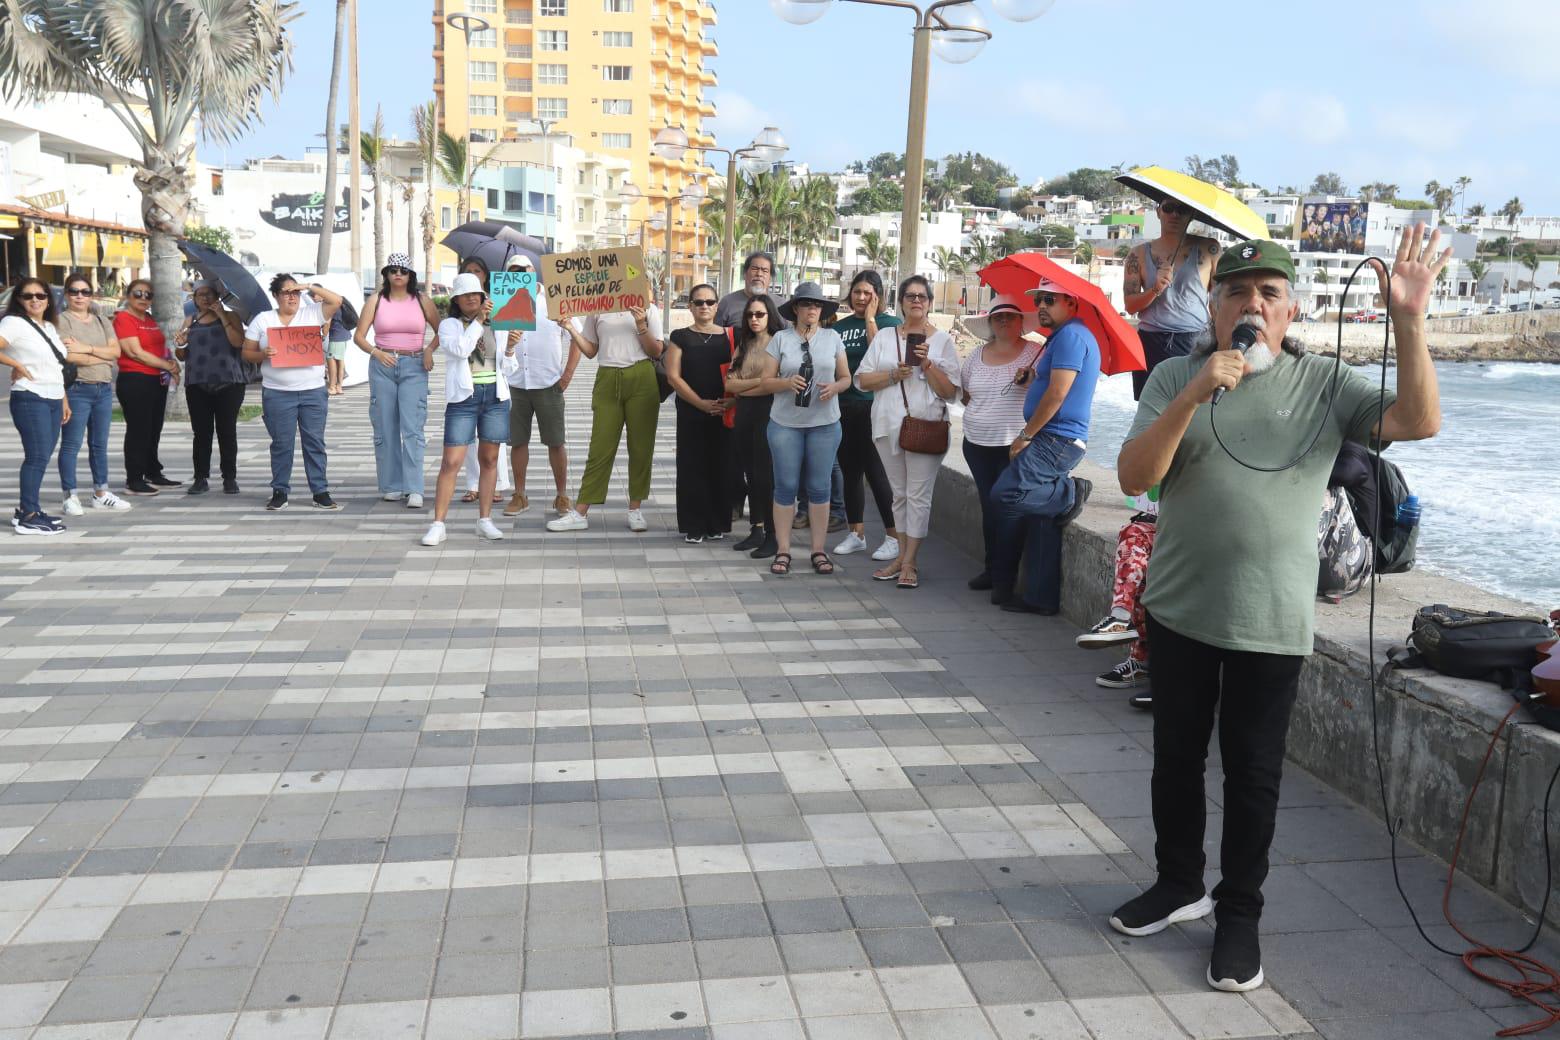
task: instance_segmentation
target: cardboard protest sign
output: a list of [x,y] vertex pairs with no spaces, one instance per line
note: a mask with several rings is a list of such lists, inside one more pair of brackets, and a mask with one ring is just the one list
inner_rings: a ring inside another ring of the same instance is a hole
[[651,302],[650,285],[645,273],[643,251],[639,246],[546,255],[541,259],[549,316],[560,322],[578,316],[625,311],[632,307],[648,307]]
[[491,274],[489,295],[493,303],[492,326],[495,330],[509,330],[536,331],[536,309],[534,295],[536,291],[536,276],[534,271],[496,271]]
[[294,326],[274,326],[266,331],[267,344],[276,351],[270,361],[273,368],[321,366],[325,363],[324,345],[322,335],[322,325],[298,325]]

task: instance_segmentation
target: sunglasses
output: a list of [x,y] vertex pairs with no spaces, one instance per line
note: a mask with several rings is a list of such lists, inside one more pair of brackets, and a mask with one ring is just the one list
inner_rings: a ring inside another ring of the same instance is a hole
[[301,296],[303,290],[294,288],[296,289],[284,289],[279,291],[276,295],[279,297],[296,297]]
[[766,311],[753,311],[747,313],[745,316],[748,321],[758,319],[767,321],[768,315]]
[[71,296],[90,296],[93,291],[89,288],[71,288],[64,291]]
[[154,292],[145,290],[132,290],[129,294],[132,298],[150,300],[154,298]]
[[1191,211],[1186,207],[1178,202],[1170,201],[1160,203],[1159,208],[1160,212],[1167,216],[1173,216],[1188,215]]
[[17,294],[19,298],[25,301],[45,301],[49,298],[47,293],[26,292]]
[[413,273],[410,269],[401,267],[389,267],[385,270],[387,274],[393,276],[399,275],[404,276],[409,276]]
[[714,306],[717,304],[717,300],[713,299],[696,299],[691,301],[691,305],[696,307],[703,306]]
[[1033,297],[1037,305],[1051,306],[1057,303],[1063,296],[1059,294],[1051,293],[1038,293]]
[[905,302],[926,302],[930,300],[930,295],[922,293],[907,293],[901,295],[901,300]]

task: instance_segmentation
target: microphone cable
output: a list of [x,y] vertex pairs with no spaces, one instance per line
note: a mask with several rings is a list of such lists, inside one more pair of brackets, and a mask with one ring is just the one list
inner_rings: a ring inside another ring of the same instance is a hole
[[[1549,829],[1550,803],[1560,772],[1558,765],[1546,788],[1543,804],[1544,897],[1529,939],[1517,949],[1505,949],[1481,942],[1467,933],[1451,915],[1451,896],[1471,809],[1490,760],[1504,730],[1523,702],[1516,702],[1496,726],[1464,805],[1442,895],[1442,914],[1449,927],[1470,946],[1460,953],[1434,941],[1423,926],[1402,883],[1397,847],[1403,818],[1392,816],[1379,733],[1378,676],[1375,661],[1376,588],[1382,577],[1373,565],[1379,556],[1383,524],[1380,516],[1383,444],[1375,437],[1370,454],[1375,472],[1372,500],[1372,561],[1367,628],[1367,665],[1370,678],[1371,734],[1383,819],[1389,838],[1394,885],[1421,939],[1439,953],[1460,959],[1472,975],[1514,997],[1528,1001],[1543,1013],[1543,1017],[1498,1031],[1496,1037],[1526,1036],[1560,1024],[1560,972],[1527,954],[1542,933],[1552,890],[1552,858]],[[1217,430],[1216,409],[1210,408],[1210,427],[1219,446],[1231,460],[1252,471],[1278,474],[1299,465],[1316,447],[1333,411],[1342,369],[1344,320],[1342,302],[1359,273],[1377,259],[1369,256],[1355,265],[1342,285],[1337,323],[1336,353],[1326,408],[1307,446],[1294,458],[1280,466],[1266,466],[1242,460],[1225,443]],[[1387,305],[1384,317],[1378,405],[1378,424],[1386,412],[1387,374],[1391,352],[1391,271],[1383,261],[1377,273]],[[1507,973],[1496,974],[1479,966],[1484,960],[1503,965]]]

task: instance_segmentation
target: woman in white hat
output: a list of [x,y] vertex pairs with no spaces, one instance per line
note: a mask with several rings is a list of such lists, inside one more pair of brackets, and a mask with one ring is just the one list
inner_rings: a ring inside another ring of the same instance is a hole
[[422,539],[422,545],[437,546],[446,539],[445,522],[459,475],[472,442],[478,442],[479,485],[477,534],[492,541],[505,537],[491,519],[500,446],[508,442],[510,397],[508,378],[518,363],[514,350],[520,336],[518,329],[509,333],[501,350],[491,327],[492,302],[477,275],[461,273],[452,284],[448,316],[438,327],[438,347],[445,355],[446,410],[444,419],[443,454],[437,485],[434,519]]
[[[962,421],[963,454],[975,484],[981,507],[985,567],[967,583],[972,590],[991,590],[990,566],[995,517],[988,500],[991,487],[1009,463],[1009,447],[1024,427],[1025,388],[1034,375],[1034,364],[1042,350],[1041,344],[1023,338],[1038,327],[1033,310],[1026,314],[1018,296],[1000,295],[993,300],[984,319],[989,331],[988,342],[965,358],[960,371],[961,402],[966,406]],[[966,323],[974,329],[974,318]]]
[[420,289],[410,256],[399,251],[388,255],[380,291],[365,302],[353,341],[373,359],[369,367],[370,409],[378,487],[385,501],[406,501],[408,508],[422,509],[425,488],[424,459],[429,377],[436,345],[425,336],[428,329],[437,327],[438,315],[430,297]]

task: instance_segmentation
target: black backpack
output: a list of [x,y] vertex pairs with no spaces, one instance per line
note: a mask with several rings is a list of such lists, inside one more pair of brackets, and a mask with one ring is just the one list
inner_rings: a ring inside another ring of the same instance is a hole
[[[1401,469],[1391,461],[1371,454],[1360,444],[1345,441],[1336,460],[1329,486],[1346,488],[1357,524],[1367,539],[1377,546],[1374,572],[1383,574],[1406,572],[1414,567],[1419,525],[1399,525],[1396,519],[1398,508],[1411,492]],[[1377,499],[1377,472],[1380,476],[1379,499]],[[1373,513],[1372,504],[1379,506]]]
[[1426,667],[1456,678],[1491,681],[1511,689],[1527,685],[1530,670],[1539,662],[1538,645],[1556,635],[1542,617],[1466,610],[1441,604],[1419,608],[1412,622],[1408,646],[1388,651],[1388,667],[1407,668]]

